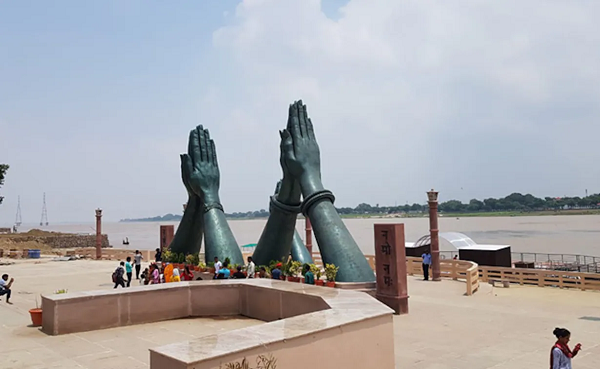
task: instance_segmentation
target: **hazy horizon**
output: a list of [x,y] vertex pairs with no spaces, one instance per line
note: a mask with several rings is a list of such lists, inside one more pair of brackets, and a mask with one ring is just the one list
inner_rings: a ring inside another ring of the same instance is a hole
[[179,154],[186,151],[189,131],[199,123],[210,129],[216,144],[221,172],[221,198],[226,213],[268,209],[268,199],[280,177],[278,132],[286,123],[288,104],[300,98],[306,103],[321,147],[323,185],[335,193],[337,207],[354,207],[360,203],[388,205],[426,202],[426,190],[440,190],[440,201],[497,198],[516,192],[542,197],[581,196],[600,192],[600,152],[596,150],[600,115],[600,25],[595,19],[600,3],[581,0],[567,2],[519,1],[320,0],[220,0],[168,2],[117,1],[24,0],[0,3],[0,162],[11,165],[1,189],[0,224],[13,224],[20,195],[23,223],[39,223],[45,191],[49,223],[93,221],[95,207],[103,208],[105,221],[181,213],[187,195],[180,178]]

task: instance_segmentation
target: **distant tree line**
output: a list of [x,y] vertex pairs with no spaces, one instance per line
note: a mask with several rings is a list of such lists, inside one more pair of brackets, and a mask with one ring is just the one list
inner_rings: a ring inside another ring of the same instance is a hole
[[[473,199],[466,203],[456,200],[451,200],[439,203],[439,211],[449,213],[503,212],[510,211],[520,211],[524,212],[531,211],[558,210],[569,209],[591,209],[600,208],[600,194],[596,194],[585,197],[573,197],[553,198],[551,197],[539,198],[529,194],[524,195],[519,193],[514,193],[503,198],[488,198],[483,200]],[[408,204],[399,206],[372,206],[365,203],[360,203],[357,207],[353,208],[346,207],[337,209],[340,214],[376,214],[415,213],[428,211],[428,205],[415,203],[411,205]]]
[[[527,194],[514,193],[503,198],[489,198],[482,200],[472,199],[467,204],[455,199],[439,203],[439,212],[444,213],[466,213],[489,212],[502,212],[517,211],[524,212],[573,209],[600,209],[600,194],[595,194],[585,197],[572,197],[554,198],[550,197],[540,198]],[[415,203],[397,206],[382,206],[362,203],[354,208],[346,207],[336,208],[340,215],[373,215],[378,214],[419,213],[428,212],[428,205]],[[226,213],[226,218],[237,219],[265,218],[269,216],[269,212],[263,208],[257,211]],[[132,221],[181,221],[181,215],[167,214],[166,215],[149,218],[120,220],[123,222]]]

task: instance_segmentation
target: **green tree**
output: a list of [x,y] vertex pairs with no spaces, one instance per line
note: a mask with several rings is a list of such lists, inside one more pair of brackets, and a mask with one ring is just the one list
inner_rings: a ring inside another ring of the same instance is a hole
[[482,201],[475,199],[470,200],[468,207],[467,208],[467,209],[472,212],[477,212],[483,210],[484,206],[484,204]]
[[449,200],[451,201],[444,202],[439,204],[439,210],[442,212],[459,212],[463,211],[465,207],[463,203],[457,200]]
[[[5,175],[8,169],[9,169],[9,165],[5,164],[0,164],[0,188],[4,183]],[[0,205],[5,197],[0,196]]]

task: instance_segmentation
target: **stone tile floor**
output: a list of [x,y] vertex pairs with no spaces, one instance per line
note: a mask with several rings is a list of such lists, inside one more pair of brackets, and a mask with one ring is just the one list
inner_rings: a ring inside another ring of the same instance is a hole
[[[23,262],[9,266],[0,266],[0,273],[9,273],[15,280],[13,287],[12,305],[6,304],[4,297],[0,303],[0,368],[66,368],[100,368],[104,369],[117,368],[137,369],[149,367],[149,348],[258,324],[263,322],[243,317],[222,317],[185,319],[58,336],[48,336],[32,326],[28,310],[36,306],[36,298],[41,293],[52,293],[60,288],[73,291],[113,288],[110,280],[114,262],[81,261],[45,262],[38,264]],[[132,283],[138,285],[137,280]]]
[[556,326],[567,327],[571,331],[573,344],[581,342],[584,350],[572,361],[575,369],[600,369],[600,321],[586,320],[581,317],[600,317],[600,293],[594,292],[512,285],[508,288],[493,288],[487,284],[482,284],[479,291],[471,297],[461,295],[465,290],[464,284],[447,280],[440,282],[426,282],[409,275],[410,314],[405,316],[399,316],[394,319],[396,367],[404,369],[489,369],[518,369],[549,368],[550,349],[555,340],[551,333]]
[[[600,317],[600,293],[562,290],[550,288],[512,286],[495,288],[485,285],[472,297],[464,296],[464,283],[447,280],[440,282],[425,282],[415,277],[409,277],[410,315],[394,317],[396,367],[404,369],[490,369],[516,369],[547,368],[550,348],[553,342],[552,331],[555,326],[567,327],[573,334],[573,341],[582,343],[584,350],[572,361],[575,369],[600,369],[600,320],[592,320]],[[51,337],[30,326],[29,309],[36,306],[35,297],[62,289],[75,291],[112,288],[110,276],[117,263],[109,261],[84,261],[55,262],[44,260],[37,264],[32,261],[20,262],[14,265],[0,267],[0,273],[8,273],[15,277],[13,306],[0,301],[0,368],[147,368],[149,359],[148,348],[209,334],[254,325],[261,322],[244,318],[188,319]]]

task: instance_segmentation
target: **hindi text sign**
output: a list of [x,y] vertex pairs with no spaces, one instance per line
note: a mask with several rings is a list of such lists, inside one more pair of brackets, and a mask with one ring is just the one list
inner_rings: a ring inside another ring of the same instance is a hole
[[404,231],[404,224],[374,224],[375,238],[375,257],[377,284],[376,298],[390,307],[394,310],[396,314],[404,314],[408,313],[408,303],[405,242]]

